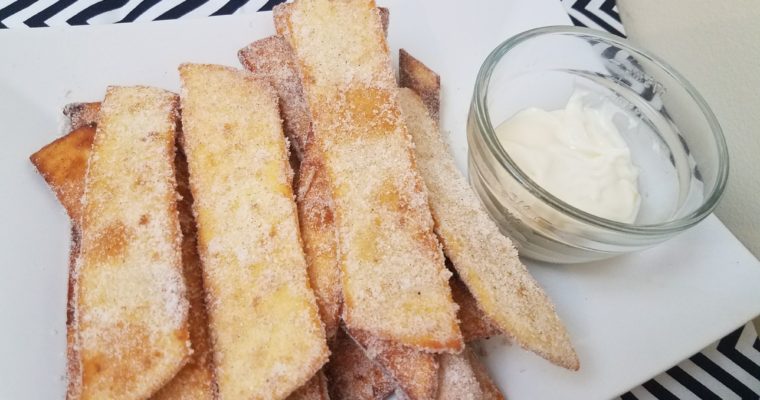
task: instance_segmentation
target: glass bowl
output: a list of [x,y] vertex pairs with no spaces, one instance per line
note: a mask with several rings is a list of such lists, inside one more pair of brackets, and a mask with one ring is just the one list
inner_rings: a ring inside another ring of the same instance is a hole
[[[584,28],[560,26],[534,29],[515,36],[502,43],[486,58],[478,74],[468,120],[468,169],[471,182],[502,231],[512,239],[522,255],[538,260],[556,263],[575,263],[602,259],[656,245],[693,226],[710,214],[722,195],[728,177],[728,154],[722,131],[715,117],[699,93],[677,72],[662,60],[618,37]],[[634,223],[623,223],[595,216],[572,206],[548,192],[527,176],[513,161],[496,136],[494,128],[521,110],[532,106],[548,110],[562,109],[576,90],[583,91],[583,106],[594,108],[605,107],[614,109],[613,121],[631,151],[632,161],[639,170],[638,187],[641,198],[639,213]]]

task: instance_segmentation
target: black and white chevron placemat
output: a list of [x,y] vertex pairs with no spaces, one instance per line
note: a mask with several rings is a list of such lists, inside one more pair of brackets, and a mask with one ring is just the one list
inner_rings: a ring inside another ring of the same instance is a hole
[[583,26],[603,30],[621,36],[625,36],[625,32],[619,16],[616,4],[616,0],[561,0],[573,24],[577,26]]
[[[749,323],[681,363],[638,387],[622,395],[621,400],[640,400],[703,399],[714,400],[749,399],[760,399],[760,340],[753,324]],[[204,17],[221,15],[240,14],[269,10],[284,0],[0,0],[0,28],[30,28],[69,25],[87,25]],[[557,0],[562,2],[574,24],[607,31],[622,36],[625,32],[614,0]],[[621,369],[625,369],[624,360],[621,360]]]
[[[69,25],[87,25],[190,18],[247,13],[270,9],[283,0],[0,0],[0,28],[39,27]],[[572,21],[576,25],[602,29],[622,36],[624,32],[615,4],[615,0],[561,0],[567,9]]]
[[191,18],[248,13],[269,10],[283,0],[0,0],[0,28],[39,27],[73,25],[88,25]]
[[[676,400],[680,399],[731,400],[747,400],[760,398],[760,340],[753,324],[748,323],[719,341],[712,344],[693,356],[636,388],[622,395],[620,400]],[[625,368],[623,359],[620,367]]]

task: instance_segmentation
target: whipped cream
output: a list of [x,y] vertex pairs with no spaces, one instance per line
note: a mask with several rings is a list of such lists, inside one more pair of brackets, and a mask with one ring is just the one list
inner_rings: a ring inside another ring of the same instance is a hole
[[630,150],[613,122],[614,112],[612,107],[591,108],[583,104],[584,92],[575,91],[564,109],[549,111],[537,108],[525,109],[504,122],[494,130],[502,145],[517,166],[531,179],[551,194],[574,207],[599,217],[626,223],[635,222],[641,201],[638,189],[638,168],[632,163]]

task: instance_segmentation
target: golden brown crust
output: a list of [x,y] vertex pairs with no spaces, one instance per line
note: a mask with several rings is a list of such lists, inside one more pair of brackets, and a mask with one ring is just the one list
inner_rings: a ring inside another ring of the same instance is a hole
[[404,49],[399,49],[399,85],[403,88],[409,88],[419,95],[426,107],[431,117],[438,123],[440,119],[440,76],[420,61],[412,56]]
[[387,38],[388,33],[390,13],[388,8],[382,7],[378,7],[378,11],[380,16],[381,23],[384,34]]
[[288,397],[287,400],[330,400],[328,389],[327,379],[322,369],[313,377],[304,385]]
[[[182,249],[183,274],[186,285],[189,308],[188,319],[190,338],[193,350],[190,360],[171,381],[151,398],[156,399],[214,399],[213,364],[205,305],[201,267],[197,250],[195,226],[191,208],[192,198],[188,188],[187,164],[183,153],[179,151],[175,159],[177,190],[181,198],[178,203],[180,227],[183,234]],[[32,160],[55,193],[63,192],[62,188],[75,188],[64,191],[69,196],[58,196],[61,202],[67,210],[72,220],[72,241],[70,262],[67,316],[68,368],[73,369],[67,375],[77,377],[77,364],[74,344],[73,313],[74,309],[73,296],[75,284],[74,263],[79,250],[79,230],[76,225],[81,213],[81,199],[75,199],[76,193],[80,196],[83,191],[87,160],[91,151],[91,144],[95,134],[94,123],[98,118],[90,118],[93,124],[87,123],[84,128],[79,128],[56,141],[58,144],[51,143],[33,155]],[[85,162],[55,163],[47,160],[67,160],[77,158]],[[73,103],[77,104],[87,104],[99,110],[99,103]],[[83,141],[80,135],[85,135],[90,138]],[[62,173],[60,169],[65,169],[67,173]]]
[[453,297],[455,301],[459,306],[458,317],[460,321],[460,326],[465,342],[470,342],[486,338],[500,334],[499,330],[490,322],[483,312],[479,309],[476,301],[469,292],[466,287],[456,275],[450,281]]
[[334,200],[344,302],[343,318],[348,326],[369,332],[374,336],[420,349],[435,351],[459,351],[463,345],[455,315],[456,309],[446,282],[448,276],[432,226],[423,184],[416,170],[411,141],[401,120],[396,98],[397,90],[378,12],[373,1],[330,2],[325,0],[300,0],[275,9],[275,25],[294,50],[309,106],[318,154],[325,166]]
[[175,159],[175,164],[177,184],[179,220],[183,238],[181,247],[182,251],[183,274],[187,290],[187,296],[189,303],[188,317],[190,341],[193,349],[193,354],[188,362],[177,374],[173,379],[150,399],[155,400],[206,400],[216,399],[216,390],[214,374],[213,354],[208,323],[203,282],[202,267],[197,246],[197,230],[192,211],[193,198],[189,186],[189,177],[186,156],[182,150],[178,149]]
[[302,159],[307,144],[312,136],[311,127],[311,122],[306,101],[303,95],[303,87],[289,46],[281,36],[271,36],[252,43],[238,52],[238,57],[242,65],[257,77],[270,83],[277,93],[283,121],[283,129],[293,147],[298,158]]
[[45,180],[67,212],[71,220],[77,225],[82,218],[82,197],[84,189],[84,178],[87,167],[87,162],[95,135],[95,128],[91,126],[83,126],[50,143],[31,155],[30,159]]
[[[238,59],[244,67],[258,77],[269,82],[275,89],[279,98],[284,130],[292,145],[299,160],[303,159],[305,149],[312,136],[311,121],[306,100],[303,93],[303,88],[295,60],[291,48],[282,36],[275,35],[258,40],[238,51]],[[380,6],[378,10],[385,35],[387,35],[389,20],[389,9]]]
[[363,349],[366,356],[384,369],[394,380],[402,392],[411,400],[432,400],[436,398],[439,382],[439,368],[438,355],[421,351],[391,342],[376,338],[365,332],[353,329],[347,329],[349,336]]
[[246,72],[216,65],[184,64],[179,68],[182,87],[183,148],[187,156],[198,232],[198,245],[203,265],[205,286],[208,296],[210,327],[214,341],[217,386],[221,398],[284,398],[308,381],[327,360],[329,354],[315,299],[307,281],[306,265],[301,247],[296,210],[290,179],[291,172],[275,92],[269,85]]
[[415,151],[422,176],[431,195],[431,209],[436,222],[436,231],[448,256],[462,281],[476,300],[479,307],[493,324],[504,334],[520,345],[556,364],[572,370],[579,369],[579,362],[566,330],[555,311],[551,301],[518,258],[517,253],[510,240],[502,234],[457,168],[435,122],[431,118],[419,97],[410,89],[401,89],[400,98],[405,120],[416,146]]
[[81,249],[75,275],[75,337],[79,376],[72,377],[71,398],[111,398],[140,399],[148,397],[169,381],[187,361],[190,354],[187,323],[187,303],[181,269],[181,234],[177,215],[174,167],[174,143],[177,124],[177,96],[163,90],[145,87],[109,87],[105,98],[88,165],[84,194],[81,231]]
[[[76,260],[80,251],[80,231],[76,224],[72,221],[71,232],[71,240],[69,261],[67,299],[66,333],[67,345],[66,357],[67,361],[67,399],[71,399],[77,394],[79,389],[77,379],[72,379],[80,376],[80,373],[76,343],[76,328],[74,320],[76,306],[74,292],[77,286],[76,279]],[[80,184],[83,185],[84,177],[84,173],[81,178]]]
[[100,102],[91,102],[87,103],[71,103],[64,106],[63,113],[69,120],[72,131],[87,126],[94,127],[97,123],[100,110]]
[[337,250],[331,192],[321,163],[315,158],[308,157],[301,164],[297,186],[297,204],[304,251],[308,267],[308,271],[311,285],[316,295],[321,317],[324,324],[327,337],[333,338],[339,327],[342,297],[339,266],[338,265]]
[[325,373],[327,374],[330,396],[332,400],[383,400],[395,390],[396,385],[392,378],[388,375],[374,362],[369,359],[361,348],[341,328],[337,333],[335,339],[331,344],[332,355],[330,361],[325,368]]

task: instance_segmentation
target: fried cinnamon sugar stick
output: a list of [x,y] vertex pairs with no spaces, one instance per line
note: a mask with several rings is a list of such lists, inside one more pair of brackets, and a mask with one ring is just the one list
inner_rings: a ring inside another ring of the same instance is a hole
[[81,247],[74,274],[74,349],[71,370],[69,398],[147,398],[172,379],[188,360],[190,353],[187,324],[187,303],[181,269],[181,234],[177,212],[174,169],[174,143],[177,124],[177,96],[171,93],[149,87],[110,87],[105,97],[85,179],[81,226]]
[[[155,400],[190,399],[214,399],[213,365],[205,306],[201,267],[197,251],[195,225],[191,210],[192,197],[189,192],[186,159],[181,150],[175,156],[175,168],[178,193],[181,197],[177,205],[181,230],[183,234],[182,245],[182,267],[189,305],[188,319],[190,339],[193,350],[190,360],[170,382],[151,398]],[[58,195],[59,200],[66,210],[72,221],[72,257],[78,253],[78,223],[81,213],[81,195],[83,191],[87,160],[91,152],[91,146],[94,138],[97,115],[90,112],[83,114],[81,105],[86,104],[88,110],[99,109],[101,103],[75,103],[65,108],[75,130],[44,147],[31,157],[32,161],[53,191]],[[70,316],[67,320],[68,337],[73,340],[72,319]],[[69,297],[72,297],[74,284],[70,282]],[[70,271],[70,278],[73,278],[73,262]],[[70,313],[73,312],[73,304],[69,301]]]
[[[330,192],[322,175],[320,162],[312,158],[301,163],[298,200],[302,234],[313,286],[317,296],[328,333],[333,331],[337,324],[340,289],[338,280]],[[303,92],[289,46],[278,37],[270,37],[255,42],[238,52],[241,63],[257,75],[271,82],[278,92],[285,126],[294,125],[288,123],[290,117],[300,122],[296,126],[309,126],[309,117],[302,114],[309,111],[301,96]],[[365,333],[355,332],[355,338],[367,348],[371,345],[371,355],[395,380],[408,397],[415,399],[432,397],[436,391],[438,364],[436,358],[387,341],[375,340]],[[459,318],[463,320],[462,329],[466,340],[474,340],[494,334],[486,322],[479,320],[482,316],[466,289],[454,278],[451,283],[455,298],[462,306],[459,311]],[[351,368],[359,359],[349,364],[340,362],[341,352],[332,364],[333,374],[346,377],[356,376],[349,371],[340,371],[341,368]],[[288,134],[292,143],[307,143],[310,130],[294,129]],[[360,381],[351,383],[340,392],[350,398],[358,392],[366,392],[370,388],[361,388]],[[327,307],[333,304],[332,313]],[[386,375],[376,370],[375,374]],[[355,347],[354,341],[348,341]]]
[[263,398],[282,399],[307,382],[327,360],[328,351],[314,296],[307,282],[306,266],[300,242],[296,212],[291,185],[291,172],[275,93],[266,83],[245,72],[222,66],[186,64],[181,66],[183,135],[198,228],[198,241],[209,303],[210,326],[213,335],[217,382],[221,398]]
[[579,362],[568,335],[550,300],[520,261],[510,240],[503,236],[455,165],[447,146],[421,99],[412,90],[402,89],[399,97],[405,120],[414,141],[418,164],[431,198],[430,204],[436,224],[436,232],[441,240],[445,252],[453,264],[459,276],[476,300],[479,307],[493,324],[504,334],[520,345],[556,364],[572,370],[579,369]]
[[294,50],[310,112],[317,151],[324,164],[332,191],[339,248],[344,302],[343,318],[349,328],[364,331],[378,338],[429,351],[460,351],[463,345],[455,314],[456,308],[446,281],[450,275],[443,265],[443,258],[432,230],[432,222],[422,181],[417,173],[411,144],[396,101],[397,92],[379,13],[372,1],[354,1],[301,0],[276,8],[275,20],[279,35],[283,35]]
[[[341,286],[336,247],[332,195],[321,160],[314,153],[314,145],[310,141],[310,118],[303,94],[301,83],[290,48],[281,37],[274,36],[254,42],[239,52],[240,62],[257,76],[270,82],[278,93],[287,134],[302,159],[297,182],[297,202],[301,231],[311,284],[314,289],[328,337],[333,337],[338,329],[341,299]],[[372,351],[373,361],[377,361],[412,399],[430,398],[430,392],[434,393],[437,386],[437,362],[434,356],[387,341],[372,340]],[[365,333],[357,332],[364,344],[368,344],[371,337]],[[333,370],[337,370],[342,367],[351,368],[351,365],[335,361]],[[356,376],[349,372],[335,373],[344,376]],[[341,392],[350,398],[350,388]],[[351,389],[361,390],[358,384],[352,384]],[[386,376],[379,371],[374,374]],[[305,150],[298,151],[299,146]]]

